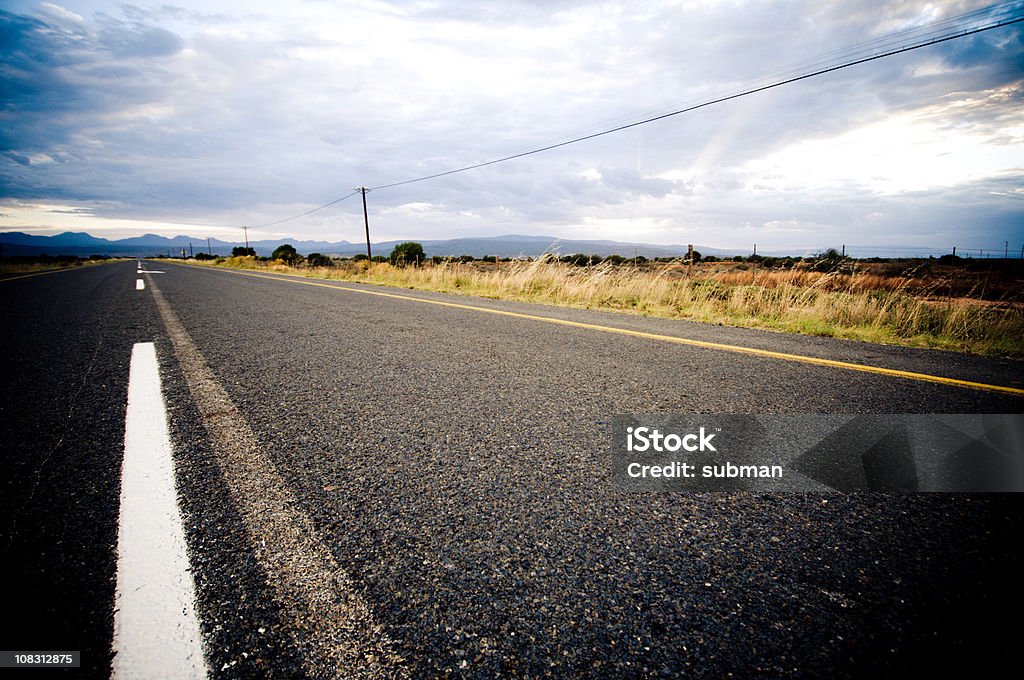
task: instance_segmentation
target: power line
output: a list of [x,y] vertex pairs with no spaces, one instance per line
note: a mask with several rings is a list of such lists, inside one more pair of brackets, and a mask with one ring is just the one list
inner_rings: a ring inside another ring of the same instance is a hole
[[818,67],[823,62],[842,59],[847,60],[867,56],[867,53],[891,49],[897,44],[912,40],[920,41],[931,35],[955,25],[960,25],[959,30],[970,30],[969,24],[978,19],[1004,20],[1024,8],[1024,3],[1018,1],[998,5],[991,5],[930,23],[901,30],[876,38],[844,46],[830,52],[796,62],[787,66],[783,66],[763,74],[760,78],[766,78],[773,75],[780,78],[787,76],[796,69],[805,70]]
[[871,56],[856,59],[771,83],[714,99],[663,114],[523,152],[442,172],[373,187],[369,190],[380,190],[430,180],[537,154],[651,123],[782,86],[902,53],[941,43],[1024,21],[1024,17],[1016,17],[978,28],[963,30],[910,45],[888,50]]
[[359,194],[359,191],[353,191],[352,193],[307,211],[269,223],[254,225],[254,228],[263,228],[277,225],[302,217],[309,215],[341,202]]

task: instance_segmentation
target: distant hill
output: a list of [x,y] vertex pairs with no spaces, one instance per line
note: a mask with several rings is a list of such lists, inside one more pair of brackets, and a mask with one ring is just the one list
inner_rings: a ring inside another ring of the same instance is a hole
[[[241,242],[232,242],[180,235],[170,238],[154,234],[115,240],[96,237],[83,232],[67,232],[53,236],[42,236],[13,231],[0,233],[0,256],[27,255],[74,255],[84,257],[99,255],[134,257],[167,256],[180,257],[183,249],[187,253],[210,252],[215,255],[230,255],[232,248],[245,245]],[[605,240],[580,240],[544,236],[511,234],[491,237],[472,237],[441,240],[405,239],[420,241],[427,256],[453,256],[468,255],[478,258],[488,255],[503,257],[536,257],[546,252],[568,255],[577,253],[605,256],[615,254],[627,257],[685,257],[687,245],[663,245]],[[269,256],[280,244],[289,243],[303,256],[315,252],[337,256],[351,256],[365,252],[365,243],[313,241],[284,238],[272,240],[251,241],[249,245],[260,255]],[[873,247],[853,246],[854,257],[915,257],[942,256],[946,250],[894,245]],[[715,248],[695,243],[695,249],[705,256],[730,257],[736,255],[750,255],[750,250]],[[808,256],[825,249],[759,249],[758,254],[768,256]],[[372,244],[373,255],[388,255],[399,241],[386,241]]]
[[[183,249],[188,253],[209,251],[216,255],[229,255],[232,249],[244,243],[199,238],[180,235],[170,238],[154,234],[115,240],[110,240],[79,232],[67,232],[53,236],[32,235],[19,232],[0,232],[1,255],[101,255],[139,257],[156,256],[180,256]],[[600,240],[583,240],[561,239],[549,236],[507,235],[503,236],[419,241],[428,256],[493,255],[504,257],[535,257],[549,251],[564,255],[581,253],[605,256],[615,254],[631,257],[639,254],[648,258],[684,256],[687,249],[685,245],[670,246]],[[365,252],[365,243],[306,241],[286,238],[277,240],[252,241],[249,245],[260,255],[269,256],[281,243],[291,243],[302,255],[314,252],[342,256],[349,256]],[[371,244],[374,254],[388,255],[399,240]],[[697,246],[697,250],[706,255],[734,254],[732,252]]]

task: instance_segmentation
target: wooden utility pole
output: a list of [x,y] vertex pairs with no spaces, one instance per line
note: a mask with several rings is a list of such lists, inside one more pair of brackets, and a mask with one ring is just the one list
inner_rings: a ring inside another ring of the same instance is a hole
[[210,237],[208,237],[208,255],[212,256],[212,247]]
[[693,272],[693,245],[688,243],[688,276],[692,278]]
[[249,251],[249,244],[247,236],[247,227],[243,226],[244,233],[245,237],[245,241],[246,255],[248,255]]
[[368,188],[364,186],[356,187],[355,190],[361,192],[364,214],[364,222],[366,238],[366,251],[368,260],[372,258],[371,246],[368,220],[368,216],[366,199],[366,195]]

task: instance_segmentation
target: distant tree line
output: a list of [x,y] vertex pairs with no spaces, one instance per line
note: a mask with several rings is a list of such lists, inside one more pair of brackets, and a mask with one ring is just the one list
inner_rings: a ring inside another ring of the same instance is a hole
[[[275,248],[269,257],[258,256],[252,247],[237,246],[232,249],[232,257],[252,257],[261,261],[279,261],[293,266],[328,267],[347,261],[360,261],[387,262],[395,266],[418,266],[422,264],[467,263],[475,262],[490,263],[539,260],[545,262],[566,264],[581,267],[608,265],[641,266],[650,263],[671,263],[685,265],[689,263],[688,255],[650,258],[640,255],[629,257],[616,254],[604,255],[577,253],[566,255],[547,253],[538,257],[501,257],[494,255],[427,256],[421,243],[409,241],[397,244],[388,256],[378,255],[369,258],[364,254],[357,254],[350,257],[334,257],[316,252],[303,256],[293,245],[285,243]],[[708,263],[729,262],[769,269],[787,269],[797,266],[813,271],[832,272],[847,269],[855,262],[887,262],[890,258],[864,258],[857,260],[833,248],[808,256],[789,256],[739,255],[728,257],[706,256],[695,250],[692,255],[694,263]],[[950,255],[945,255],[939,258],[917,258],[927,262],[950,265],[969,265],[971,261]],[[201,260],[221,259],[217,256],[198,252],[194,259]]]

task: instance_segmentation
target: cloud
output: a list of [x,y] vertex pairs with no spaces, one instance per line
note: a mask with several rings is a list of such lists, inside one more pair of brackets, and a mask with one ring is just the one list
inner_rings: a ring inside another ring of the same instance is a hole
[[[667,112],[857,55],[845,46],[976,8],[976,3],[791,2],[746,4],[686,2],[590,3],[513,0],[490,3],[209,3],[154,6],[123,4],[115,11],[77,2],[74,13],[51,2],[26,12],[0,11],[0,86],[6,97],[0,129],[0,188],[6,198],[94,205],[99,217],[230,226],[272,222],[344,195],[354,186],[387,184],[489,160]],[[1020,166],[1024,55],[1020,27],[1010,27],[859,66],[538,155],[435,180],[373,192],[369,202],[383,236],[435,238],[472,233],[578,233],[614,238],[639,234],[663,242],[744,243],[759,232],[772,239],[840,238],[845,229],[883,240],[902,233],[911,240],[926,237],[912,225],[932,223],[933,233],[957,228],[946,195],[970,196],[977,224],[991,224],[990,238],[1021,210],[1019,199],[989,192]],[[283,225],[299,237],[359,237],[361,213],[352,201]]]

